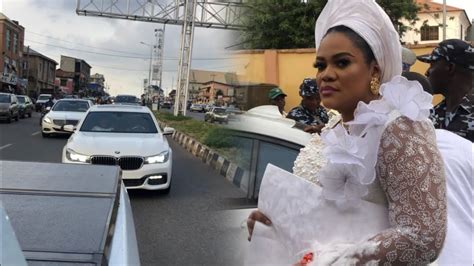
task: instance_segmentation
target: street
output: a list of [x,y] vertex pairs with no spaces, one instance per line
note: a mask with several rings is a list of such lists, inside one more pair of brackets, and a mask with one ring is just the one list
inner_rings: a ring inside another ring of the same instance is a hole
[[[189,110],[186,111],[186,116],[190,117],[196,120],[203,121],[204,121],[205,112],[192,112]],[[173,106],[171,109],[161,108],[160,111],[166,112],[173,113]]]
[[[173,164],[172,187],[169,195],[151,191],[129,191],[133,212],[141,261],[142,265],[242,265],[244,261],[244,255],[247,234],[242,215],[234,219],[235,210],[250,207],[255,207],[254,203],[248,203],[244,193],[193,156],[172,140],[168,138],[173,151]],[[33,117],[8,124],[4,122],[0,123],[0,160],[10,160],[60,163],[62,149],[67,141],[67,137],[42,138],[38,124],[39,114],[34,112]]]

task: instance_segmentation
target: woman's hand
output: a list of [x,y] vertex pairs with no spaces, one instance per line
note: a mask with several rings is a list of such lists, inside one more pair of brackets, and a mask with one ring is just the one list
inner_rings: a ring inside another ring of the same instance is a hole
[[304,128],[304,131],[310,133],[316,133],[320,134],[322,129],[323,129],[325,125],[324,124],[322,125],[318,125],[308,126]]
[[263,214],[263,213],[258,210],[254,210],[249,216],[247,220],[247,226],[249,233],[248,241],[251,241],[251,239],[256,220],[257,221],[266,225],[270,227],[271,223],[270,219]]

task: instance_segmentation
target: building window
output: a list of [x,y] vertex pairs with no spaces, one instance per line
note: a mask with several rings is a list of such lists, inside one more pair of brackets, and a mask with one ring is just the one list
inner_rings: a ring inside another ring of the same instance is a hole
[[13,33],[13,53],[17,53],[18,49],[18,35],[17,33]]
[[7,28],[6,34],[5,45],[8,51],[11,50],[11,31],[8,29]]
[[421,41],[424,41],[439,40],[439,27],[437,26],[422,26],[420,30],[421,36]]
[[67,86],[67,79],[61,79],[60,82],[60,86],[65,87]]

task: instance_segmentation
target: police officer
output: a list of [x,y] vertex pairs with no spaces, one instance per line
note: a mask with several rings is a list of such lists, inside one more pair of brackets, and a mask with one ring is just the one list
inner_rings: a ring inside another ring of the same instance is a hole
[[307,78],[301,83],[299,93],[302,98],[301,104],[290,111],[287,117],[296,121],[297,123],[295,126],[302,129],[306,132],[313,133],[320,133],[322,129],[329,120],[329,118],[325,108],[320,105],[321,101],[318,88],[315,79]]
[[450,39],[442,42],[428,55],[424,55],[417,57],[420,61],[431,64],[425,75],[429,78],[434,94],[441,94],[446,98],[433,108],[431,118],[434,124],[435,128],[444,129],[451,131],[473,142],[474,142],[474,117],[473,113],[474,95],[473,83],[474,67],[474,47],[463,41],[458,39]]

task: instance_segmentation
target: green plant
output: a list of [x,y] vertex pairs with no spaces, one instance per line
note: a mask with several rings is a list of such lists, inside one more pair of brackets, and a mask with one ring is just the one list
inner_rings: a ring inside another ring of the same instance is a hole
[[215,127],[208,131],[208,132],[204,139],[204,144],[212,148],[221,148],[232,147],[233,145],[232,138],[229,130],[219,127]]

